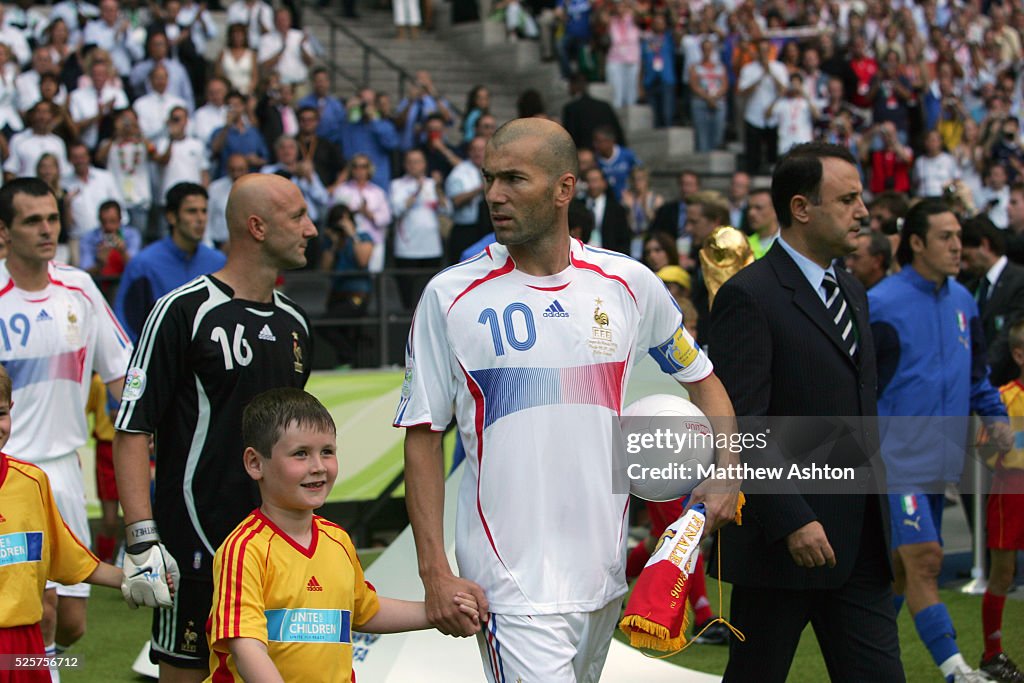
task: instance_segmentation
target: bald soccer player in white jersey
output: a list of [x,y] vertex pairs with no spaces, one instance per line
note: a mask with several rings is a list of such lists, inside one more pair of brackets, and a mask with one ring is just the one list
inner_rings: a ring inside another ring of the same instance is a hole
[[[405,447],[407,499],[430,621],[446,634],[472,635],[474,625],[446,605],[457,591],[472,592],[491,615],[478,639],[488,681],[521,680],[560,683],[598,681],[626,589],[624,566],[628,493],[613,491],[611,423],[621,411],[631,368],[641,354],[651,353],[663,369],[687,388],[691,400],[712,418],[718,432],[735,430],[732,406],[709,361],[682,326],[682,315],[658,277],[635,260],[569,239],[568,210],[577,179],[576,148],[564,128],[541,119],[519,119],[504,125],[487,144],[483,170],[488,204],[498,243],[471,259],[440,273],[427,287],[416,310],[407,350],[406,380],[394,424],[407,428]],[[443,501],[442,432],[455,415],[469,460],[459,496],[456,548],[461,578],[454,575],[446,559],[442,531]],[[710,528],[733,518],[740,482],[727,482],[723,488],[699,487],[692,498],[708,505]],[[719,465],[732,456],[719,452]]]

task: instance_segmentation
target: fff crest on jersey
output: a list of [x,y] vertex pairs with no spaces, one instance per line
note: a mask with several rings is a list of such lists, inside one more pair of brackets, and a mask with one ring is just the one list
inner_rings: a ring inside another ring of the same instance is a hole
[[613,356],[617,348],[610,325],[611,320],[608,314],[600,309],[604,303],[599,297],[595,301],[595,306],[593,318],[595,324],[592,328],[592,334],[588,344],[593,354],[597,356]]
[[78,323],[78,318],[73,309],[69,307],[67,313],[65,334],[67,341],[72,347],[79,347],[82,343],[81,329]]
[[299,344],[298,333],[294,331],[292,332],[293,342],[294,369],[298,373],[303,373],[303,358],[302,349]]

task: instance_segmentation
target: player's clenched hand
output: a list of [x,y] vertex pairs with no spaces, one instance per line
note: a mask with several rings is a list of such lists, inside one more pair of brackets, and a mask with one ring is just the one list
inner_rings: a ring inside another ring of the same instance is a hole
[[180,580],[180,574],[176,561],[159,540],[155,525],[151,519],[131,524],[126,527],[127,547],[124,561],[121,591],[127,603],[133,608],[143,605],[150,607],[172,607],[172,595]]
[[788,535],[786,541],[788,549],[795,563],[799,566],[809,568],[821,567],[827,564],[831,568],[836,566],[836,558],[823,527],[819,522],[814,521],[807,524]]
[[[429,622],[443,634],[459,637],[472,636],[481,629],[481,621],[487,620],[488,603],[480,586],[469,580],[449,574],[424,580],[426,613]],[[456,596],[461,594],[469,596],[475,602],[477,615],[475,618],[463,610],[464,604],[456,601]]]
[[706,520],[706,535],[735,520],[741,482],[737,480],[726,481],[707,479],[693,490],[687,502],[686,510],[699,503],[704,503]]

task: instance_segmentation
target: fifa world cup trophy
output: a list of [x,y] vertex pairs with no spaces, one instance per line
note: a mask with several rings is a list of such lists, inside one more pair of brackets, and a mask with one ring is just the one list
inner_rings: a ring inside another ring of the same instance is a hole
[[754,261],[754,256],[746,237],[740,230],[730,226],[718,226],[705,241],[699,253],[703,274],[709,297],[709,308],[713,306],[714,298],[722,284],[740,270]]

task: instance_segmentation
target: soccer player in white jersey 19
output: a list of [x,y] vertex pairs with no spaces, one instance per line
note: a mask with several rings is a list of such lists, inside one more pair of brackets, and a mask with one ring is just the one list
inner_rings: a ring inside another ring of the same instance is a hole
[[[612,492],[612,420],[620,413],[630,370],[640,354],[650,352],[664,369],[687,388],[691,400],[724,429],[733,429],[732,406],[709,361],[682,326],[682,315],[657,277],[636,260],[570,240],[567,217],[577,178],[576,150],[568,133],[553,121],[522,118],[504,125],[488,143],[483,170],[488,204],[498,243],[433,278],[418,304],[408,345],[406,379],[394,424],[407,428],[405,443],[407,499],[430,620],[446,634],[472,635],[472,624],[448,606],[457,591],[472,592],[491,615],[478,639],[488,681],[598,681],[626,588],[624,564],[628,494]],[[442,431],[455,415],[469,461],[459,496],[456,550],[461,577],[455,576],[445,556],[442,528],[443,504]],[[693,498],[707,503],[712,528],[734,517],[739,482],[722,489],[698,488]]]
[[[94,369],[116,397],[120,397],[123,378],[132,347],[88,273],[54,261],[60,225],[57,200],[44,182],[35,178],[17,178],[0,189],[0,236],[8,245],[7,260],[0,262],[0,358],[13,383],[12,416],[14,427],[6,450],[40,467],[48,474],[59,510],[70,528],[87,545],[90,537],[86,513],[84,487],[76,449],[87,442],[89,433],[84,412]],[[48,583],[44,602],[43,635],[46,646],[70,646],[85,632],[88,585],[60,586]]]

